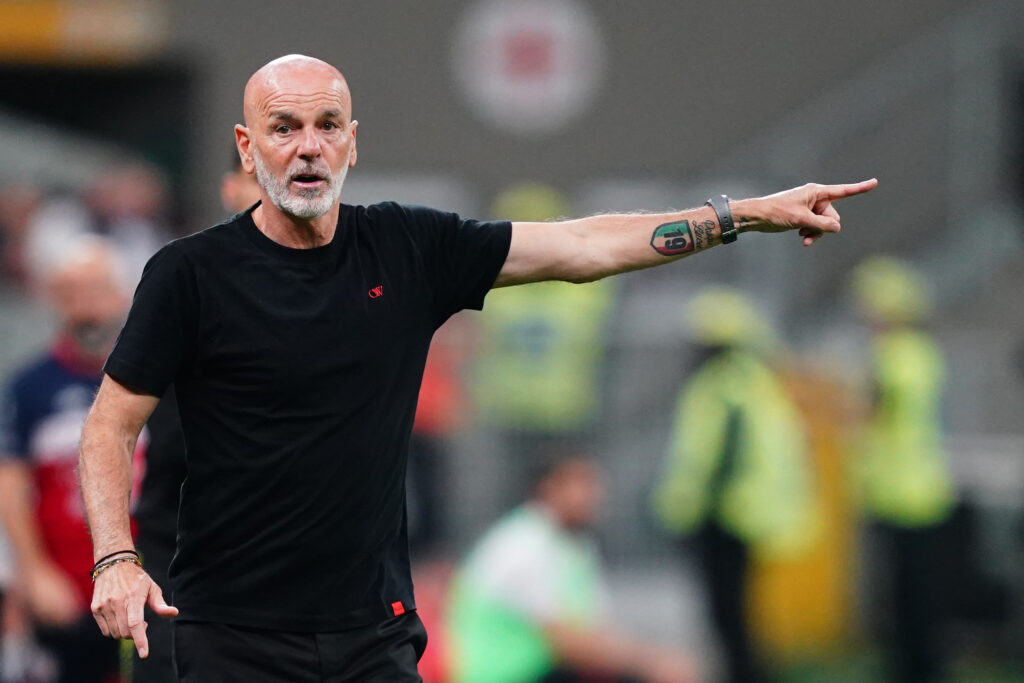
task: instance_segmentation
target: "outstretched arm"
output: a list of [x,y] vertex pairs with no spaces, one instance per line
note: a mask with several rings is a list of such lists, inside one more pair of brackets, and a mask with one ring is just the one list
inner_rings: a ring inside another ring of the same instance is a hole
[[[94,560],[126,550],[135,550],[130,531],[129,510],[131,483],[131,460],[139,433],[158,403],[157,397],[134,393],[106,375],[82,431],[79,466],[83,498],[93,543]],[[141,568],[127,561],[109,566],[96,577],[91,610],[102,632],[107,636],[133,639],[141,657],[148,656],[144,607],[147,603],[159,616],[173,616],[178,611],[165,603],[160,589]]]
[[[661,265],[721,243],[722,228],[714,210],[707,206],[680,212],[660,214],[613,214],[549,223],[514,222],[509,254],[495,284],[499,287],[544,280],[591,281],[618,273]],[[796,230],[806,247],[825,234],[840,231],[840,216],[832,204],[836,200],[869,191],[877,185],[876,179],[843,185],[809,184],[764,197],[732,201],[729,205],[738,231],[779,232]]]

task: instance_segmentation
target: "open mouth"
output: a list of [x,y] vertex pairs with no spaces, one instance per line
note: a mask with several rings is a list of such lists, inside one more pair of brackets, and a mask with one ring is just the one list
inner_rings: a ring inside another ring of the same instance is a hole
[[292,182],[303,187],[314,187],[326,182],[326,179],[321,175],[314,173],[302,173],[291,176]]

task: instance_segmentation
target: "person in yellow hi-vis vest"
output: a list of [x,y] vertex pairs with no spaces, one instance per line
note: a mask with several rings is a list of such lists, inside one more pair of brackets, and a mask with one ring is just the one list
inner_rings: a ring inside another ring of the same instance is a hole
[[783,557],[796,555],[813,543],[818,522],[813,483],[813,472],[802,418],[763,354],[773,345],[773,334],[766,320],[743,294],[728,288],[710,288],[694,296],[687,310],[690,334],[697,347],[698,368],[684,385],[676,411],[664,475],[654,492],[653,502],[657,518],[670,533],[695,535],[711,613],[724,652],[726,668],[724,681],[748,683],[765,680],[766,674],[753,645],[745,613],[748,573],[753,556]]
[[942,534],[957,501],[943,448],[940,408],[946,366],[941,351],[922,326],[929,316],[930,303],[924,279],[907,264],[890,257],[873,257],[854,270],[853,288],[859,304],[874,329],[873,356],[873,403],[855,460],[859,498],[874,532],[877,559],[885,559],[893,593],[876,604],[892,606],[895,632],[885,639],[893,644],[893,667],[897,681],[923,683],[941,678],[943,658],[937,640],[941,617]]
[[[481,353],[475,364],[473,392],[483,420],[494,430],[501,443],[506,467],[502,476],[511,491],[522,487],[520,464],[550,447],[572,444],[585,450],[592,450],[594,421],[599,409],[601,368],[605,353],[607,326],[614,306],[616,286],[611,279],[581,284],[553,281],[496,290],[489,295],[486,311],[480,316]],[[494,215],[511,216],[513,220],[548,221],[570,213],[565,197],[553,187],[531,181],[510,186],[495,198]]]

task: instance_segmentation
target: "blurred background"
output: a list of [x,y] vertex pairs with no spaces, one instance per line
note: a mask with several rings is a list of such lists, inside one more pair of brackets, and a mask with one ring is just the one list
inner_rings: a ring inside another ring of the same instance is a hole
[[[844,233],[803,250],[797,240],[746,233],[737,243],[674,265],[585,286],[545,285],[494,292],[484,313],[461,313],[438,334],[421,399],[409,492],[414,549],[421,559],[420,601],[443,608],[448,576],[486,529],[527,495],[530,471],[554,447],[584,454],[600,466],[607,492],[593,529],[607,578],[611,620],[626,633],[685,651],[705,681],[723,677],[731,656],[716,631],[696,547],[660,522],[651,501],[670,461],[679,398],[700,362],[687,304],[708,285],[728,285],[743,294],[774,331],[770,365],[800,417],[821,530],[805,550],[786,559],[751,559],[743,609],[757,649],[774,677],[788,681],[884,681],[888,648],[879,564],[885,552],[855,491],[861,436],[879,409],[871,330],[852,285],[856,266],[871,256],[890,255],[919,275],[930,311],[914,317],[944,358],[935,419],[956,500],[942,518],[946,536],[924,565],[942,567],[949,581],[931,595],[942,608],[943,681],[1024,681],[1024,309],[1024,282],[1024,8],[1018,0],[933,0],[927,3],[800,1],[773,3],[649,0],[468,0],[345,2],[23,0],[0,3],[0,376],[5,378],[49,345],[56,324],[40,294],[39,279],[57,245],[81,233],[100,233],[118,244],[133,282],[159,244],[228,218],[221,182],[237,161],[231,126],[241,121],[241,90],[252,71],[281,54],[302,52],[336,64],[349,80],[359,127],[359,164],[348,177],[342,201],[353,204],[389,200],[428,205],[478,218],[544,219],[614,211],[698,207],[713,192],[743,198],[805,183],[881,179],[878,190],[840,205]],[[17,585],[17,561],[8,553],[6,586]]]

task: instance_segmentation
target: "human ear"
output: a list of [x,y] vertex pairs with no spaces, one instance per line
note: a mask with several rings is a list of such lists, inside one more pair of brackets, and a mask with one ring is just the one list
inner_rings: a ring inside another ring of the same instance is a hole
[[240,124],[236,124],[234,128],[236,140],[236,145],[240,158],[242,168],[245,172],[250,174],[254,172],[255,166],[252,156],[252,139],[248,128]]
[[353,139],[349,154],[349,160],[348,164],[350,168],[355,166],[357,161],[357,156],[356,133],[358,125],[358,120],[353,120],[350,124],[350,133]]

